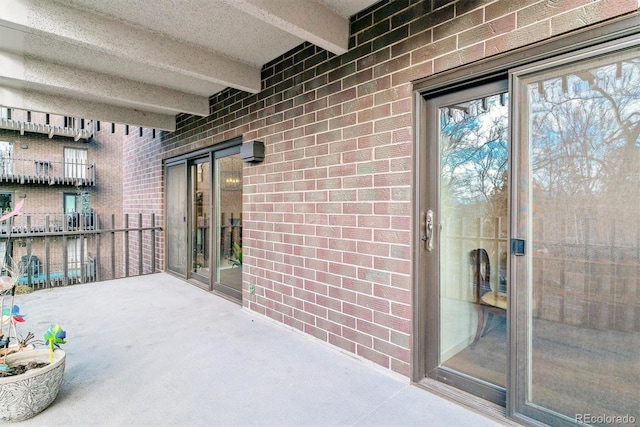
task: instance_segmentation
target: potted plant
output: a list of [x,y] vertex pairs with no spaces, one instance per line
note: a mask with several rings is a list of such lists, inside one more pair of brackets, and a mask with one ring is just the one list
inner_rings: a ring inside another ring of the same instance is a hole
[[[65,343],[66,334],[59,325],[51,325],[42,339],[48,348],[36,349],[30,342],[34,336],[30,331],[25,338],[19,338],[16,325],[23,322],[24,318],[18,306],[13,304],[20,272],[17,264],[13,262],[7,263],[5,258],[0,263],[10,275],[0,275],[0,312],[1,316],[0,327],[0,421],[19,421],[33,417],[50,405],[56,397],[61,385],[65,366],[66,354],[58,346]],[[22,200],[12,212],[0,217],[0,224],[21,212]],[[11,301],[5,307],[7,300]],[[8,242],[11,234],[9,230]]]
[[234,257],[229,260],[231,263],[233,267],[241,267],[242,265],[242,248],[239,244],[234,242],[232,248],[233,252],[233,256]]

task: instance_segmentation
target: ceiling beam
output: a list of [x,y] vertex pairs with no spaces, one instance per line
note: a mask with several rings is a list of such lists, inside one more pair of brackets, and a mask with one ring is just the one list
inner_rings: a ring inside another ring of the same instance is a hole
[[176,121],[175,115],[157,113],[103,103],[56,94],[45,93],[28,89],[17,88],[4,85],[0,85],[0,105],[29,111],[50,112],[57,114],[74,117],[79,117],[116,123],[123,123],[148,128],[171,131],[175,131]]
[[31,57],[8,53],[0,51],[0,79],[6,79],[20,81],[25,88],[32,87],[38,87],[42,92],[64,93],[76,97],[95,100],[96,102],[113,103],[127,107],[139,109],[146,109],[174,115],[183,112],[201,116],[209,115],[209,102],[208,97],[189,94],[179,91],[87,70],[57,64]]
[[262,0],[226,0],[228,4],[254,17],[279,28],[303,40],[308,41],[337,55],[343,54],[348,51],[349,31],[349,21],[316,1],[284,1]]
[[258,93],[261,89],[260,68],[215,53],[200,47],[181,42],[149,32],[107,17],[68,7],[50,0],[3,0],[2,12],[0,16],[0,24],[24,32],[62,40],[88,49],[113,55],[115,61],[122,58],[210,82],[235,88],[252,93]]

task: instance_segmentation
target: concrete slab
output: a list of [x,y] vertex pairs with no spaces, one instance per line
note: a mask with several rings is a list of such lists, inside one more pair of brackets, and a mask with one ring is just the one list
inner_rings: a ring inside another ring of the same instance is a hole
[[15,297],[27,320],[22,326],[23,333],[31,329],[39,338],[51,323],[59,323],[67,332],[67,365],[61,391],[54,403],[41,414],[20,424],[26,426],[372,426],[493,426],[497,422],[409,384],[408,381],[374,368],[359,359],[335,350],[329,346],[248,311],[231,302],[201,290],[166,273],[40,291]]

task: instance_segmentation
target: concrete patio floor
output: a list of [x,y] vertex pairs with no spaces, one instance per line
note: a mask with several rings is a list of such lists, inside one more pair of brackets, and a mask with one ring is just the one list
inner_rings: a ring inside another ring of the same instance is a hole
[[16,425],[33,426],[385,426],[493,426],[497,422],[412,385],[408,381],[258,315],[222,298],[206,292],[168,274],[151,275],[40,291],[16,297],[16,303],[27,318],[20,331],[32,330],[39,339],[51,323],[59,323],[67,332],[67,363],[62,388],[55,402],[41,414]]

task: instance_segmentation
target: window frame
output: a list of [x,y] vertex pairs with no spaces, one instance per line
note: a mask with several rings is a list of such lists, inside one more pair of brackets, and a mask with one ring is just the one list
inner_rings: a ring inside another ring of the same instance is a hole
[[[89,163],[88,158],[88,149],[84,148],[68,147],[63,147],[64,169],[64,178],[71,179],[85,179],[89,177],[88,168]],[[84,159],[79,159],[78,153],[84,153]],[[67,155],[73,153],[73,157]]]

